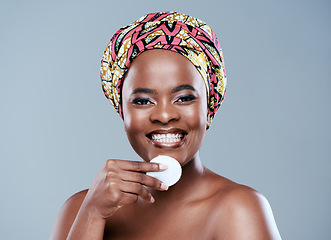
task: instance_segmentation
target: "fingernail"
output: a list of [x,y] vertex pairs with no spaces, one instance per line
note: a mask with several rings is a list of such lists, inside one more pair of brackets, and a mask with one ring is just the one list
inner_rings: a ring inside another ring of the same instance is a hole
[[168,186],[166,184],[162,183],[161,184],[160,189],[165,190],[165,191],[168,190]]
[[168,166],[164,164],[160,163],[159,164],[159,168],[160,170],[164,170],[168,169]]
[[154,203],[155,201],[156,200],[152,197],[154,196],[150,196],[150,203]]

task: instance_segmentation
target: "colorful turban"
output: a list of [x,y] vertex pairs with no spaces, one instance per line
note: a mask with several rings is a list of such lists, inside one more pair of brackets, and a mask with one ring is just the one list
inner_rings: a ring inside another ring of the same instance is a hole
[[176,52],[184,56],[193,63],[201,75],[205,83],[207,91],[209,113],[211,121],[222,102],[224,98],[227,84],[222,51],[215,34],[207,24],[196,18],[175,12],[159,12],[146,15],[129,25],[118,30],[111,39],[104,53],[101,63],[101,75],[103,91],[115,109],[122,118],[121,95],[121,90],[125,74],[134,59],[141,53],[147,50],[154,49],[164,49]]

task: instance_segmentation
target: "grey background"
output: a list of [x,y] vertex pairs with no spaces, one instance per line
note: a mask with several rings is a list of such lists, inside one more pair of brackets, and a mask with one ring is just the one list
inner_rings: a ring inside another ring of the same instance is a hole
[[192,15],[206,21],[215,31],[224,50],[225,64],[229,81],[227,96],[208,133],[201,151],[202,161],[212,170],[235,181],[248,185],[262,192],[270,201],[280,231],[284,239],[331,239],[330,216],[331,183],[330,146],[331,135],[330,59],[331,48],[330,17],[330,1],[310,0],[249,1],[245,0],[221,1],[157,1],[153,0],[127,1],[45,1],[1,0],[0,7],[0,115],[0,175],[1,187],[0,210],[0,239],[47,239],[57,214],[64,201],[72,194],[88,187],[107,158],[139,159],[130,146],[126,138],[121,121],[102,93],[99,76],[100,59],[109,39],[116,30],[147,13],[162,10],[174,10]]

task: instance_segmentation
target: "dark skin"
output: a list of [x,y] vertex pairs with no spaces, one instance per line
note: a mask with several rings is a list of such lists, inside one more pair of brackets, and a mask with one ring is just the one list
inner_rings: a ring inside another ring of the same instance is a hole
[[[281,239],[270,207],[266,199],[258,192],[248,187],[240,185],[214,173],[205,167],[200,161],[199,152],[208,124],[208,115],[206,89],[201,76],[189,60],[177,53],[164,50],[151,50],[143,53],[135,59],[126,75],[122,91],[122,99],[125,131],[133,148],[145,162],[140,162],[109,159],[100,171],[89,189],[78,193],[68,199],[60,211],[50,239],[166,239],[200,239],[258,240]],[[167,155],[174,158],[181,164],[183,172],[180,181],[169,188],[157,179],[147,176],[144,172],[153,171],[163,171],[166,166],[148,162],[157,155]],[[173,141],[162,141],[157,139],[169,133]],[[215,156],[214,161],[218,161],[219,156]]]

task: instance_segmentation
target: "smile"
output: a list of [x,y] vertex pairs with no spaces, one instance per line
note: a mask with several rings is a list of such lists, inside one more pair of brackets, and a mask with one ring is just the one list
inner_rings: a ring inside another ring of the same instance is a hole
[[152,134],[152,140],[157,142],[164,143],[170,143],[179,142],[183,140],[184,134],[180,133],[172,134],[174,133],[170,133],[166,134]]
[[185,131],[177,129],[173,129],[171,130],[162,130],[154,131],[146,135],[148,139],[150,139],[152,144],[157,147],[164,148],[173,148],[180,147],[184,142],[187,134]]

